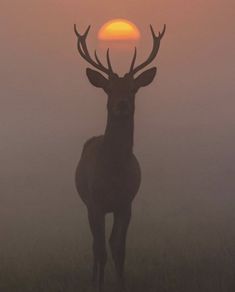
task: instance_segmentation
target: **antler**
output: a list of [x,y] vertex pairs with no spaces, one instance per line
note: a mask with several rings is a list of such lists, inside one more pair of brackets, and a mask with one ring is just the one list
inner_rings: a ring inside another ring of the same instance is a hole
[[139,65],[135,68],[134,67],[136,59],[137,53],[136,46],[135,49],[134,54],[130,69],[129,74],[133,75],[137,73],[137,72],[145,67],[153,61],[157,54],[159,49],[161,40],[164,35],[166,29],[166,25],[164,25],[162,32],[159,32],[158,36],[156,36],[152,26],[151,24],[150,27],[153,39],[153,47],[151,52],[149,56],[146,61]]
[[111,60],[110,62],[109,48],[106,55],[108,67],[107,68],[102,64],[97,55],[96,49],[94,53],[96,61],[94,61],[91,57],[87,47],[86,40],[88,34],[91,26],[88,26],[88,27],[83,35],[79,34],[75,23],[74,26],[74,30],[78,40],[77,45],[78,50],[81,56],[89,63],[99,70],[105,73],[109,76],[113,75],[114,73],[112,69]]

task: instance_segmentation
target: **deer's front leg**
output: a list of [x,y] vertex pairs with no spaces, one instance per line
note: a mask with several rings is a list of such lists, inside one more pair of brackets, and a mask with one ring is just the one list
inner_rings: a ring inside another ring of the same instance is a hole
[[89,222],[91,230],[93,237],[93,247],[94,259],[93,276],[93,280],[97,285],[97,275],[98,277],[98,290],[99,292],[103,291],[104,279],[104,272],[107,259],[107,256],[105,242],[105,215],[97,208],[88,208],[88,214]]
[[124,291],[125,289],[124,267],[125,261],[125,257],[126,237],[128,228],[131,217],[131,205],[129,205],[124,208],[114,213],[114,223],[110,239],[110,244],[112,255],[114,261],[117,274],[120,287],[120,291]]

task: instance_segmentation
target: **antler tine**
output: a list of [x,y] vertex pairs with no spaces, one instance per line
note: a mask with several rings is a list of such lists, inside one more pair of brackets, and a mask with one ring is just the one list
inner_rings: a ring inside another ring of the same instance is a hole
[[106,55],[108,67],[111,72],[113,73],[113,71],[110,59],[109,49],[108,47]]
[[150,27],[153,39],[154,38],[156,38],[156,35],[153,28],[151,24],[150,23]]
[[79,43],[78,45],[82,44],[81,45],[81,47],[85,54],[86,55],[91,59],[88,49],[87,50],[86,39],[87,37],[91,26],[89,25],[87,29],[86,30],[83,35],[79,34],[76,27],[76,23],[74,26],[75,28],[75,32],[78,38],[78,43]]
[[91,27],[91,25],[89,25],[83,36],[84,36],[85,40],[87,36]]
[[156,37],[160,40],[161,40],[165,33],[166,29],[166,25],[165,23],[162,31],[158,33],[158,37]]
[[103,65],[99,59],[97,54],[96,49],[94,53],[95,57],[95,58],[97,62],[100,66],[104,66]]
[[107,70],[107,69],[101,62],[97,54],[97,53],[96,49],[94,53],[95,57],[95,58],[98,64],[105,70]]
[[85,60],[99,70],[105,73],[109,76],[113,73],[110,60],[109,58],[109,67],[107,68],[102,64],[97,55],[96,50],[95,53],[95,58],[97,62],[97,63],[92,59],[89,52],[87,47],[86,40],[87,37],[91,26],[89,25],[84,34],[82,36],[78,31],[75,23],[74,26],[74,30],[77,37],[78,38],[77,47],[80,54]]
[[129,74],[130,73],[133,71],[136,59],[137,55],[137,50],[135,46],[134,54],[130,68]]
[[80,37],[80,35],[77,29],[76,24],[74,24],[74,31],[78,38]]
[[[166,25],[165,24],[161,33],[160,31],[157,37],[156,35],[151,24],[150,23],[150,28],[153,39],[153,47],[151,52],[149,56],[146,61],[141,64],[135,68],[133,63],[134,63],[133,61],[131,67],[130,72],[130,74],[134,75],[135,74],[140,70],[142,69],[151,63],[157,55],[160,46],[160,42],[165,33],[166,27]],[[136,57],[135,54],[133,60],[134,61]]]
[[74,29],[75,33],[77,36],[77,37],[81,38],[85,38],[85,40],[87,36],[91,27],[91,26],[90,24],[83,35],[82,35],[78,32],[76,24],[74,24]]

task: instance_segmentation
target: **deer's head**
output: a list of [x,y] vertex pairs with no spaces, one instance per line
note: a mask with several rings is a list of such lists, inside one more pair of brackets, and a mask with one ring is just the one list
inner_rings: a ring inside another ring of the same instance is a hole
[[[129,71],[123,77],[119,77],[116,73],[113,72],[108,48],[106,56],[107,60],[107,67],[102,64],[95,51],[94,55],[95,59],[92,59],[86,44],[86,39],[90,29],[90,25],[82,36],[77,30],[76,25],[73,26],[78,39],[77,46],[80,55],[90,64],[98,70],[98,71],[88,68],[85,70],[90,83],[96,87],[101,88],[108,94],[108,112],[113,116],[119,118],[128,117],[134,113],[135,101],[135,95],[139,88],[149,85],[153,80],[156,74],[157,68],[155,67],[148,69],[135,78],[134,75],[153,61],[157,55],[160,45],[161,40],[165,32],[166,27],[164,24],[164,29],[156,36],[151,25],[150,26],[153,39],[153,48],[147,60],[135,67],[137,52],[136,47]],[[99,72],[100,71],[107,75],[107,77],[105,77]]]

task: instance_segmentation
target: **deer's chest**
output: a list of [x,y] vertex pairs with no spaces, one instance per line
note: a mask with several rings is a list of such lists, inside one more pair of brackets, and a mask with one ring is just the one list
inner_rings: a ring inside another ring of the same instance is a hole
[[93,196],[95,196],[96,200],[107,206],[107,209],[112,209],[112,207],[127,201],[131,201],[134,197],[138,190],[140,182],[140,173],[132,162],[121,165],[117,165],[113,164],[107,165],[103,164],[97,165],[96,169],[94,173],[94,179],[92,184]]
[[118,167],[120,166],[110,165],[101,165],[95,169],[93,185],[95,190],[101,192],[108,192],[112,191],[112,193],[117,193],[127,191],[129,186],[128,181],[131,183],[130,179],[131,175],[131,171],[129,170],[128,172],[128,167],[126,166]]

